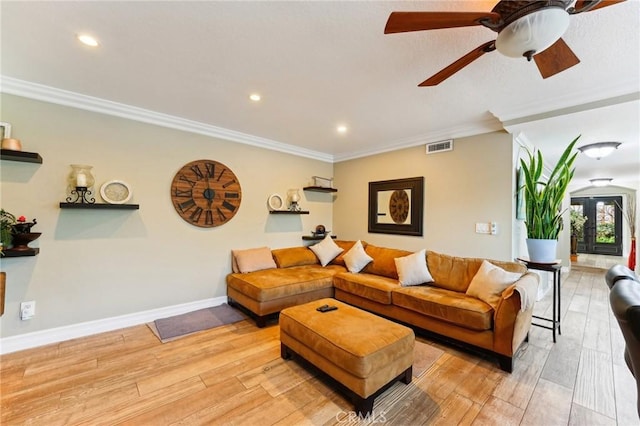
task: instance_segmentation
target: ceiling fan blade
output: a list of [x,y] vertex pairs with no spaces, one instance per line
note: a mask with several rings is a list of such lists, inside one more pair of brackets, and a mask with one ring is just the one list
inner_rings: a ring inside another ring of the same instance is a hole
[[624,0],[603,0],[598,3],[594,6],[590,8],[589,7],[593,0],[577,0],[573,8],[575,9],[575,13],[579,13],[583,12],[582,8],[588,8],[584,11],[591,11],[623,2]]
[[389,17],[384,30],[385,34],[415,31],[439,29],[481,25],[480,20],[487,19],[495,23],[500,21],[501,17],[498,13],[490,12],[392,12]]
[[551,46],[542,52],[533,56],[537,66],[544,80],[545,79],[565,70],[579,63],[580,61],[571,49],[567,45],[561,37]]
[[419,87],[434,86],[440,83],[483,55],[494,50],[495,50],[495,40],[485,43],[462,57],[420,84]]

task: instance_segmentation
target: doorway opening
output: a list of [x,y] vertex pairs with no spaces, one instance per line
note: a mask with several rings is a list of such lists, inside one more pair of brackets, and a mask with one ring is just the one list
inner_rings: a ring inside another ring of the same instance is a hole
[[578,253],[597,254],[601,254],[618,256],[622,256],[622,214],[620,210],[617,206],[622,204],[622,196],[600,196],[598,197],[571,197],[571,209],[577,211],[587,218],[582,234],[578,236],[578,242],[577,249]]

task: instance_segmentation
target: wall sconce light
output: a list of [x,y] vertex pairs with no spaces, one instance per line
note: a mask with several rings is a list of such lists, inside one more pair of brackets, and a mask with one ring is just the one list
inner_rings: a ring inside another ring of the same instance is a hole
[[583,146],[578,148],[579,151],[591,158],[600,159],[607,156],[613,152],[622,143],[618,142],[600,142]]
[[613,179],[611,178],[597,178],[593,179],[590,179],[592,186],[599,187],[604,187],[609,185]]

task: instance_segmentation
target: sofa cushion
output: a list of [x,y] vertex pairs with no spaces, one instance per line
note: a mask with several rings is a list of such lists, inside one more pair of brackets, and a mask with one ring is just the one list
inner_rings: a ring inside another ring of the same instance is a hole
[[307,247],[289,247],[291,248],[273,249],[272,253],[276,263],[279,268],[285,268],[297,266],[313,265],[319,263],[318,259],[314,253]]
[[463,327],[480,331],[491,330],[493,326],[493,310],[490,305],[478,299],[459,292],[424,285],[424,286],[398,287],[392,291],[392,300],[394,305]]
[[339,272],[344,272],[345,268],[335,265],[331,265],[326,268],[316,265],[265,270],[244,274],[233,273],[227,276],[227,285],[250,298],[260,302],[291,296],[326,288],[331,288],[333,284],[333,275]]
[[[466,293],[471,281],[479,269],[484,259],[478,258],[464,258],[451,256],[431,251],[427,251],[427,262],[428,268],[434,279],[433,286],[455,291]],[[516,272],[522,274],[526,273],[526,267],[516,262],[509,262],[490,260],[491,263],[509,272]]]
[[335,244],[332,239],[330,234],[326,234],[328,235],[320,242],[316,244],[309,247],[310,250],[315,253],[319,260],[321,265],[325,266],[328,264],[344,250],[344,249]]
[[408,256],[400,257],[395,259],[395,263],[399,278],[399,285],[406,286],[416,285],[434,281],[427,267],[426,260],[426,250],[423,249]]
[[343,291],[349,293],[380,303],[388,305],[392,304],[391,291],[399,287],[398,281],[394,279],[370,274],[357,274],[345,272],[334,275],[333,279],[334,287]]
[[360,240],[358,240],[349,251],[345,254],[344,259],[345,264],[348,270],[353,273],[357,273],[361,271],[366,265],[372,261],[372,258],[366,253]]
[[232,250],[232,268],[234,272],[247,273],[265,269],[270,269],[278,267],[274,261],[271,250],[267,247],[259,247],[261,248],[256,248],[241,250]]
[[395,249],[391,248],[379,247],[369,244],[366,248],[367,254],[373,258],[373,261],[364,268],[362,272],[369,273],[395,279],[398,279],[398,275],[395,263],[395,258],[407,256],[413,253],[410,251]]
[[[344,250],[335,258],[330,263],[343,266],[347,266],[344,261],[344,256],[354,245],[357,242],[355,241],[333,240],[339,247]],[[365,241],[360,241],[364,248],[366,248],[367,244]]]
[[466,294],[477,298],[487,303],[496,310],[503,291],[512,284],[516,282],[523,274],[513,272],[509,272],[485,260],[472,280],[467,290]]

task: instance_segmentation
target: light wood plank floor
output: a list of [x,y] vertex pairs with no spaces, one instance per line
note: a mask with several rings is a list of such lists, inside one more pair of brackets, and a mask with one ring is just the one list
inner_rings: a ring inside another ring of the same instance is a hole
[[[517,425],[638,425],[635,383],[623,360],[624,341],[609,307],[608,290],[603,279],[604,271],[575,268],[562,282],[562,336],[553,344],[550,330],[533,327],[529,342],[519,356],[512,374],[503,373],[493,361],[418,337],[420,341],[429,343],[427,371],[408,385],[397,383],[377,399],[372,417],[362,420],[354,419],[351,404],[312,368],[295,361],[281,360],[277,324],[259,330],[249,320],[192,335],[166,344],[161,344],[146,325],[138,326],[1,356],[1,425],[116,424],[145,425],[185,424],[289,425],[328,425],[385,423],[396,425],[438,424]],[[550,307],[550,295],[536,304],[536,313],[546,315]]]

